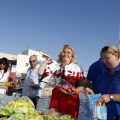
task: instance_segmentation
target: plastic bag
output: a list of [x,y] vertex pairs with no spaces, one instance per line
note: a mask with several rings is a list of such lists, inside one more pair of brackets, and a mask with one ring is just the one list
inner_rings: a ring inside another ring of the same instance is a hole
[[107,109],[104,103],[103,105],[101,104],[102,105],[98,105],[96,104],[97,100],[101,97],[101,94],[94,94],[96,95],[92,95],[88,96],[89,102],[89,108],[91,112],[91,116],[92,120],[99,120],[97,119],[103,120],[107,120]]
[[76,92],[76,90],[74,86],[69,83],[69,82],[64,79],[60,77],[58,78],[54,76],[53,75],[50,81],[50,84],[54,86],[55,87],[60,88],[66,91]]
[[61,77],[57,78],[58,77],[54,76],[54,74],[52,74],[49,79],[49,85],[54,86],[54,87],[61,82]]
[[4,108],[4,107],[10,100],[14,100],[19,99],[14,96],[8,96],[5,94],[0,94],[0,109]]

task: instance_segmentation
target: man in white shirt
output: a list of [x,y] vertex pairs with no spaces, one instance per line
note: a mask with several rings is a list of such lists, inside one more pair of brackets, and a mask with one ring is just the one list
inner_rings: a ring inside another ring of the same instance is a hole
[[30,66],[27,71],[26,77],[24,81],[24,84],[22,92],[22,96],[28,96],[33,102],[35,106],[36,109],[37,100],[39,99],[39,87],[38,83],[39,85],[40,76],[38,75],[38,71],[40,64],[39,64],[36,56],[35,55],[31,55],[33,56],[30,56],[29,60]]

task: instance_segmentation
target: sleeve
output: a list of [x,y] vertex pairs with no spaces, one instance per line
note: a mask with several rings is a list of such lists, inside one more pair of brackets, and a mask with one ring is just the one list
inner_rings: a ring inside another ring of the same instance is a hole
[[48,65],[47,65],[46,69],[42,76],[41,75],[41,79],[42,79],[52,74],[57,70],[61,68],[60,67],[57,63],[52,63]]
[[77,67],[77,72],[76,83],[76,87],[80,87],[81,86],[85,87],[85,82],[83,74],[82,76],[82,72],[80,68],[81,67]]
[[97,80],[94,92],[97,93],[99,93],[99,86],[102,79],[102,75],[103,77],[102,73],[97,79]]
[[90,66],[88,72],[87,76],[87,80],[91,81],[92,79],[92,66]]

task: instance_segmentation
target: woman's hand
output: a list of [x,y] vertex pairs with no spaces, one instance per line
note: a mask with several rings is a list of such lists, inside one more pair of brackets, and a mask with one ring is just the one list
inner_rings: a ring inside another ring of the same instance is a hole
[[52,59],[46,58],[46,60],[44,60],[44,61],[40,66],[38,70],[38,73],[40,76],[43,75],[43,74],[45,71],[47,65],[53,63]]
[[53,63],[52,59],[46,58],[46,60],[42,63],[49,64]]
[[94,95],[94,94],[93,90],[89,88],[86,88],[84,89],[85,95],[89,96],[90,95]]
[[75,92],[70,91],[72,90],[66,90],[68,91],[61,89],[63,88],[58,88],[59,91],[63,93],[69,95],[73,95],[77,93]]
[[105,94],[103,95],[98,99],[97,104],[99,105],[101,103],[106,103],[110,101],[110,99],[109,94]]

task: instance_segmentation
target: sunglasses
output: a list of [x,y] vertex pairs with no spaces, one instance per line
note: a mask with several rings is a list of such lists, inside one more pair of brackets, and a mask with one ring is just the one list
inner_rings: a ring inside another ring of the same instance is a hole
[[34,61],[29,61],[30,63],[34,62],[33,63],[37,60],[32,60]]
[[6,65],[6,63],[1,61],[0,64]]

